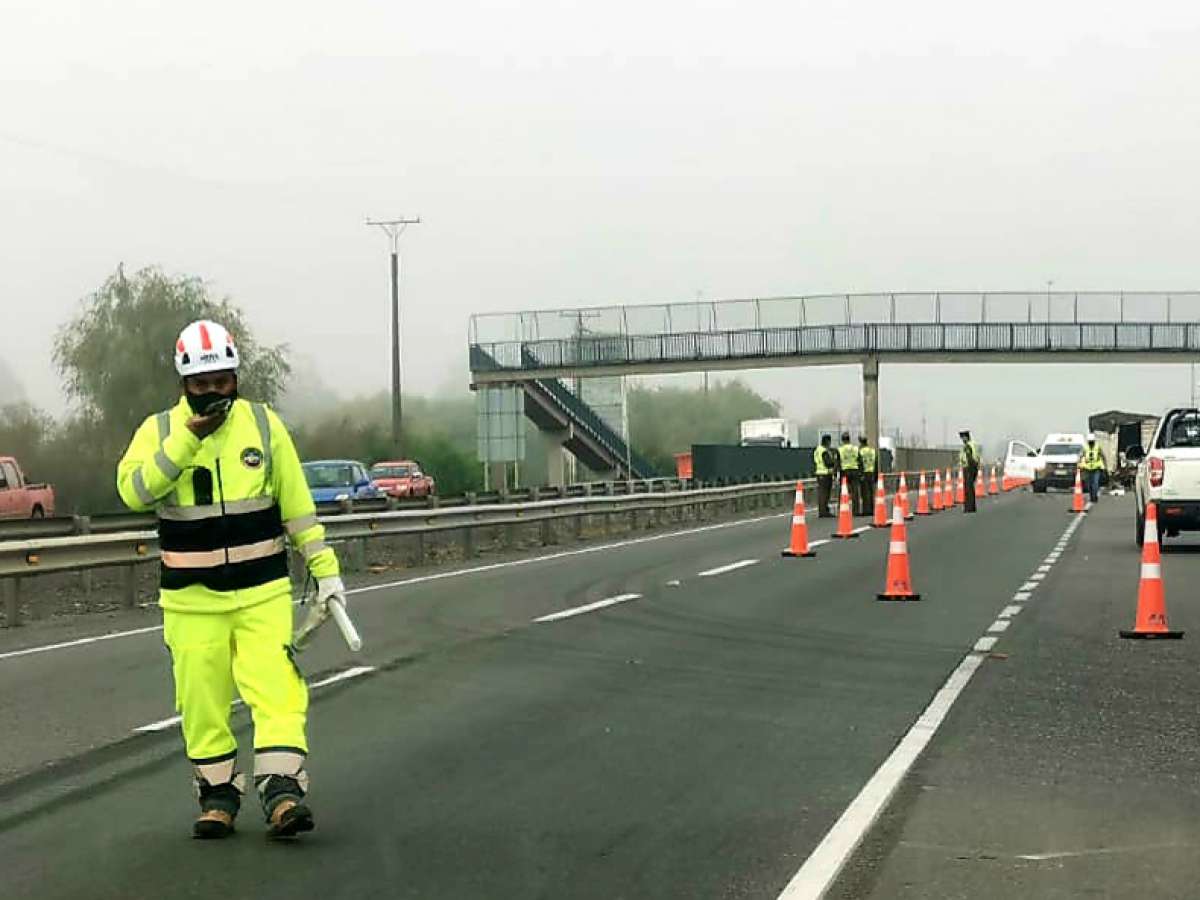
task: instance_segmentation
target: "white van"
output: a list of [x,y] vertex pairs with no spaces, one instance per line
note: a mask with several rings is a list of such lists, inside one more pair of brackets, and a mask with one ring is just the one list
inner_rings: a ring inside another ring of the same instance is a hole
[[1019,440],[1011,440],[1008,444],[1004,462],[1003,474],[1005,478],[1020,483],[1028,483],[1033,481],[1037,462],[1039,456],[1038,451],[1031,446]]
[[1035,463],[1033,490],[1040,493],[1045,493],[1049,487],[1071,490],[1074,486],[1079,460],[1083,452],[1086,441],[1085,435],[1080,433],[1053,433],[1046,435]]

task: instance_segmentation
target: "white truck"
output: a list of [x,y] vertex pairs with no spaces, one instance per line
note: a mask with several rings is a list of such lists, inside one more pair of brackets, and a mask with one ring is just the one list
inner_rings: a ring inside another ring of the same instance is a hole
[[1045,493],[1051,487],[1066,489],[1072,489],[1075,481],[1078,464],[1086,442],[1086,436],[1081,433],[1049,433],[1045,438],[1034,464],[1033,487],[1034,492]]
[[766,419],[745,420],[740,423],[740,445],[744,447],[749,446],[768,446],[790,448],[799,446],[799,427],[785,418],[768,418]]
[[1200,411],[1195,408],[1177,408],[1169,410],[1160,420],[1148,446],[1133,446],[1126,450],[1126,458],[1138,463],[1135,481],[1136,510],[1135,539],[1138,546],[1142,546],[1146,505],[1151,501],[1157,504],[1159,540],[1188,531],[1200,530]]

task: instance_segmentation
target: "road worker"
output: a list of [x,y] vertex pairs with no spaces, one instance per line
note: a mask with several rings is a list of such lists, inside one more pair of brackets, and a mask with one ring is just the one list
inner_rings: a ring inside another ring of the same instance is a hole
[[238,350],[226,329],[211,321],[196,321],[182,331],[175,346],[174,363],[181,380],[182,396],[172,408],[148,417],[137,430],[118,467],[118,489],[124,503],[135,511],[156,510],[161,554],[160,599],[187,755],[192,763],[201,813],[193,825],[194,838],[223,838],[232,832],[246,782],[237,767],[237,744],[229,723],[235,688],[251,709],[254,725],[254,781],[271,837],[289,837],[313,829],[313,817],[307,805],[306,740],[307,688],[292,657],[293,611],[285,535],[302,556],[317,585],[316,613],[327,614],[330,598],[345,600],[337,558],[326,542],[291,438],[278,416],[264,405],[238,398]]
[[964,513],[973,513],[977,512],[975,487],[980,465],[980,447],[971,437],[969,430],[965,429],[958,433],[963,443],[959,458],[960,465],[963,471],[964,485]]
[[858,447],[852,443],[849,432],[843,432],[841,436],[842,443],[838,449],[839,465],[842,475],[846,481],[851,504],[851,510],[853,514],[858,514],[857,508],[860,496],[860,465]]
[[1102,450],[1098,445],[1095,433],[1088,433],[1086,437],[1086,446],[1079,460],[1079,467],[1082,471],[1083,480],[1089,494],[1090,500],[1094,503],[1098,501],[1100,486],[1101,473],[1106,470],[1106,461]]
[[878,455],[876,449],[870,446],[867,437],[860,435],[858,452],[860,464],[860,498],[858,514],[864,516],[871,515],[873,511],[873,492],[876,486],[878,467]]
[[818,518],[831,518],[830,503],[834,475],[837,465],[837,456],[832,449],[831,445],[832,437],[828,433],[821,436],[820,444],[815,450],[814,455],[815,471],[818,488],[817,504],[818,512]]

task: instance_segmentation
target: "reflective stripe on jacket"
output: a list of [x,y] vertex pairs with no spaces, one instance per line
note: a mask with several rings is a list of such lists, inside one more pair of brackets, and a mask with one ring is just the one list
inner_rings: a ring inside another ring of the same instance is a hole
[[185,426],[192,413],[184,397],[174,408],[147,418],[137,431],[118,467],[118,489],[124,503],[136,511],[154,509],[158,516],[161,557],[161,605],[167,609],[198,612],[220,612],[251,606],[290,591],[285,538],[302,554],[314,578],[339,574],[336,555],[327,545],[295,448],[283,423],[265,405],[237,400],[220,428],[201,441]]

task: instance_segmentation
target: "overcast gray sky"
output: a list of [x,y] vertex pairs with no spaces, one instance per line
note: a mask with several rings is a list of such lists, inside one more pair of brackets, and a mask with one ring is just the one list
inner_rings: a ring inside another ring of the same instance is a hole
[[[34,401],[53,410],[63,405],[48,356],[53,331],[120,261],[202,276],[246,307],[263,339],[288,341],[346,395],[385,387],[389,374],[385,239],[361,224],[366,215],[420,214],[426,221],[404,237],[405,370],[408,384],[422,392],[466,384],[465,324],[471,311],[757,295],[880,290],[1085,288],[1199,288],[1196,243],[1200,147],[1200,6],[1190,3],[1042,2],[583,2],[405,3],[212,0],[203,4],[89,0],[5,0],[0,12],[0,292],[5,315],[0,347]],[[1075,424],[1088,412],[1116,406],[1156,409],[1189,396],[1187,367],[1075,369],[979,366],[884,369],[884,424],[919,429],[922,405],[935,438],[941,423],[1008,417],[1003,429],[1032,432]],[[756,381],[797,416],[833,396],[858,396],[857,373],[846,369],[773,372]]]

